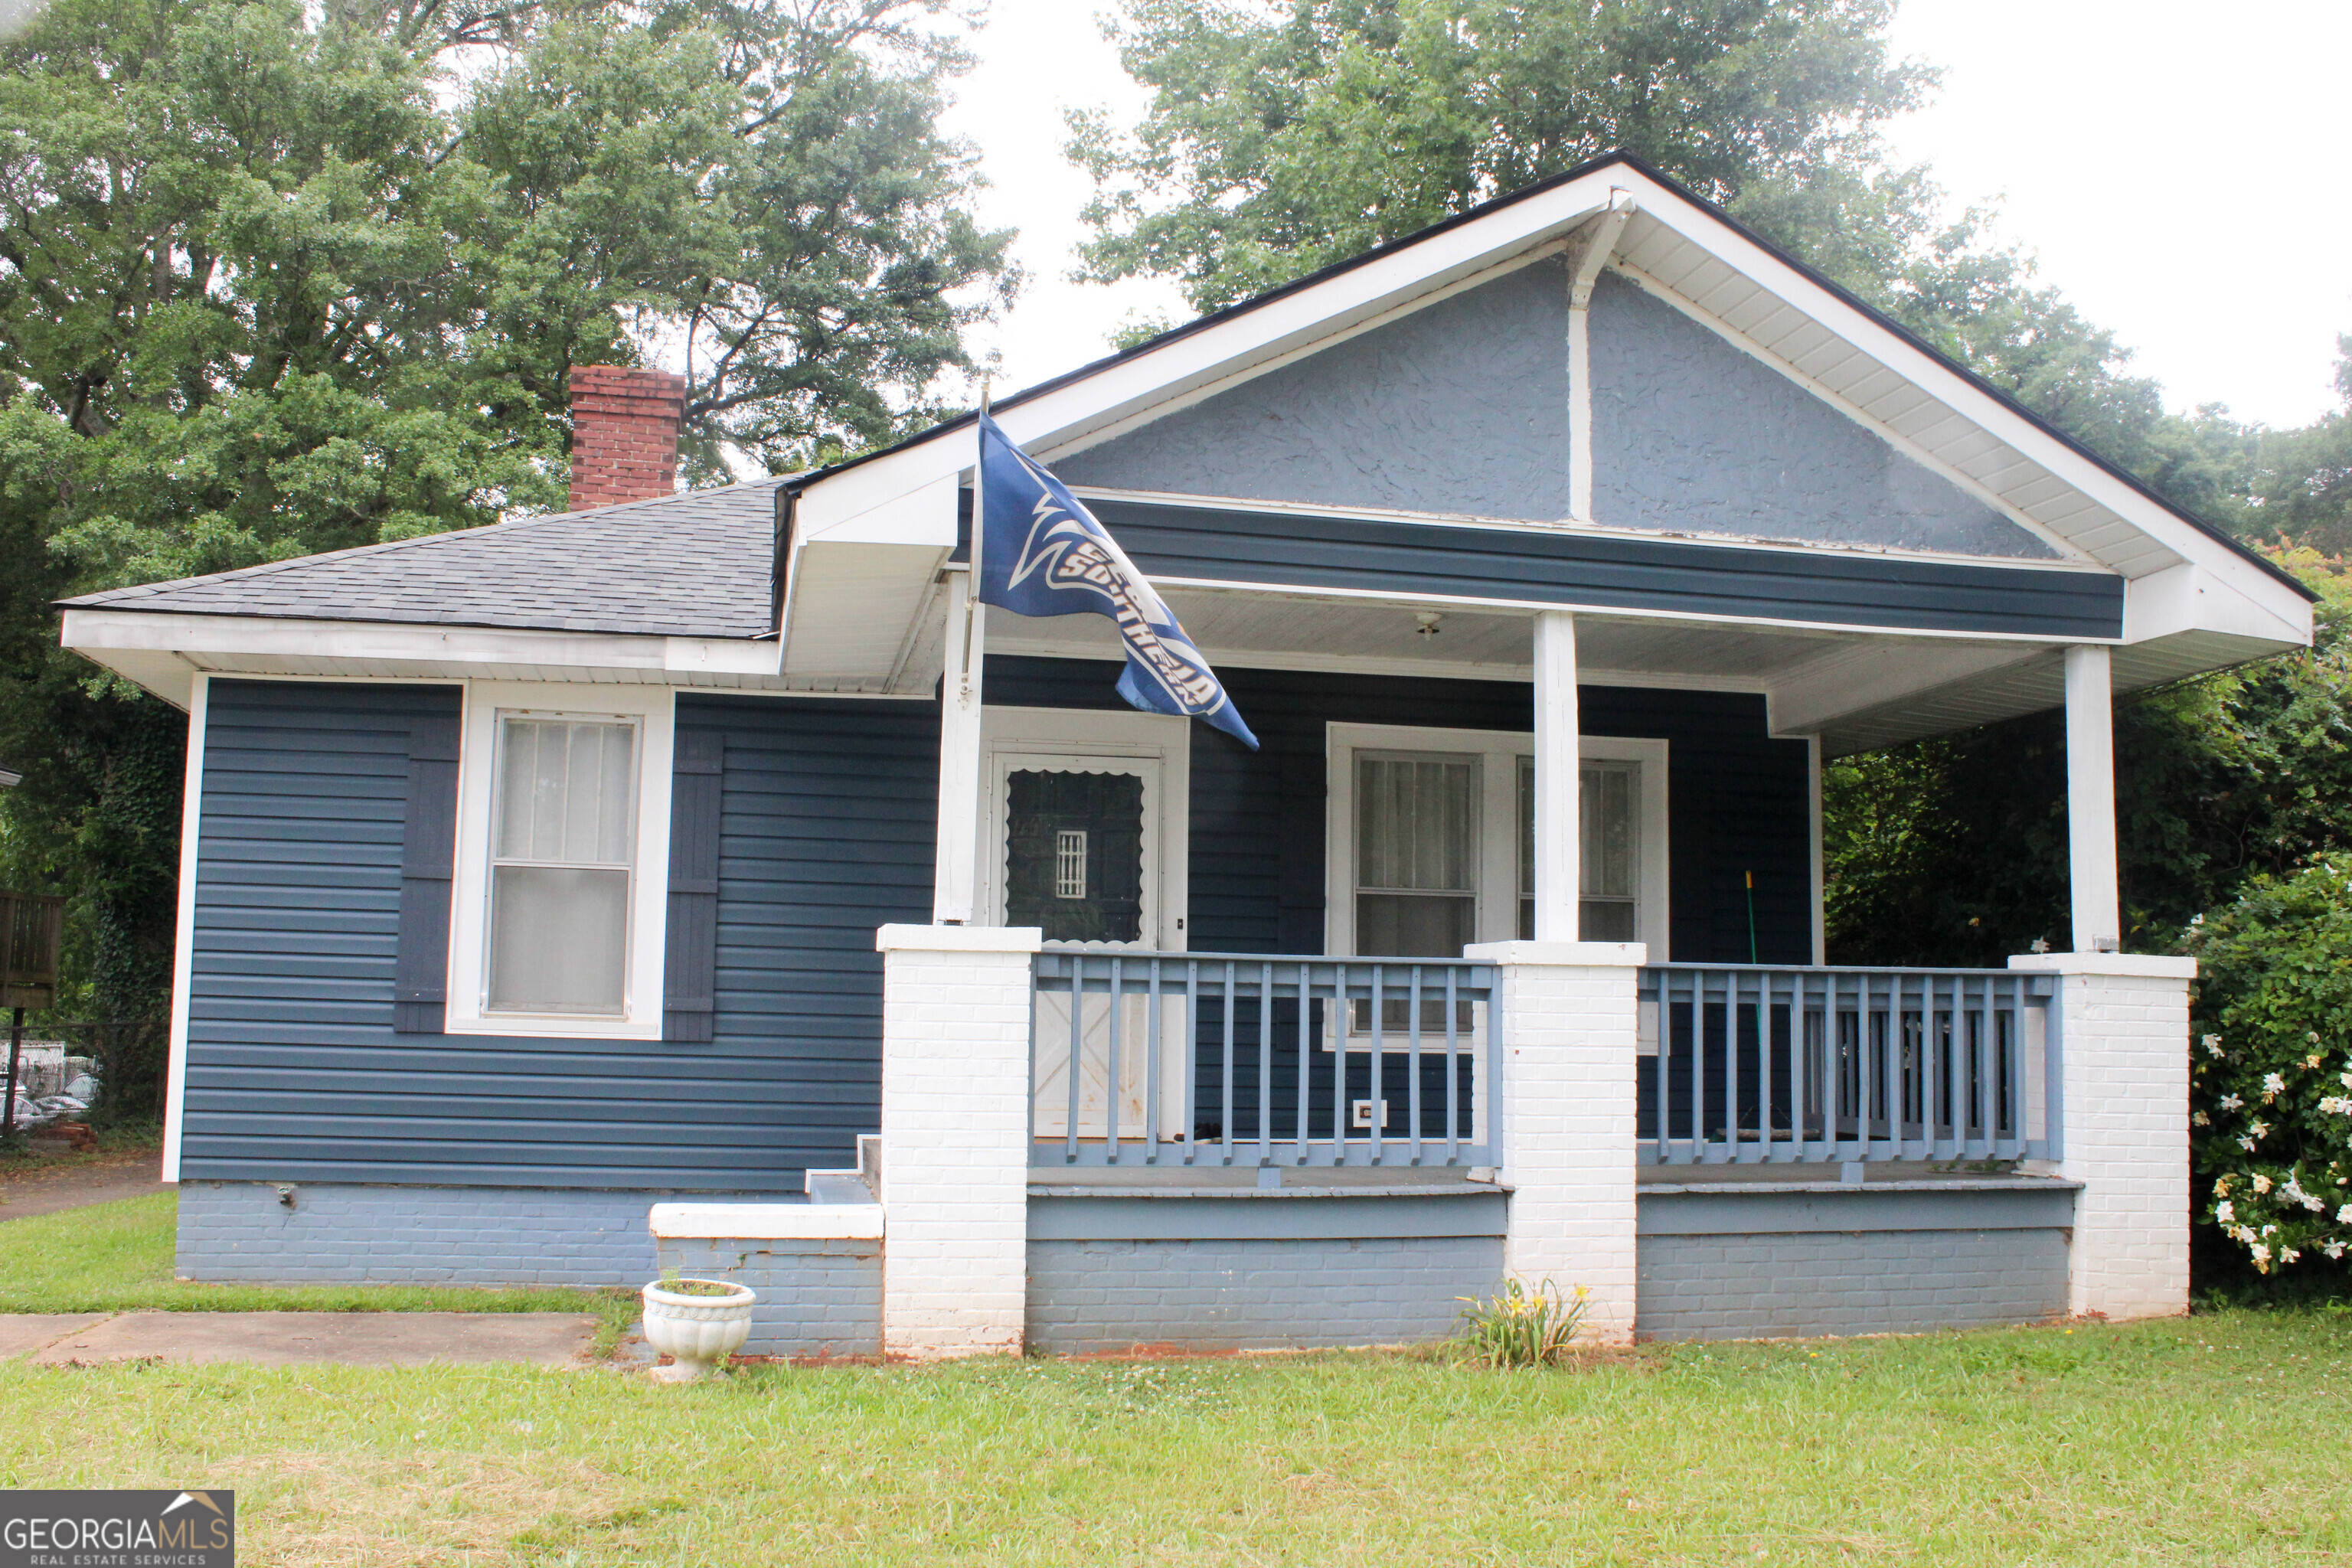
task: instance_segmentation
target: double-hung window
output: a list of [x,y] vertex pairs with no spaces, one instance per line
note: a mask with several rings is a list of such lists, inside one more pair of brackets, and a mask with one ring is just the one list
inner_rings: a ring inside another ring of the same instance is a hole
[[659,688],[567,689],[548,684],[480,680],[468,685],[458,779],[457,839],[451,922],[447,1032],[641,1039],[662,1038],[674,695]]
[[585,719],[500,713],[497,729],[496,796],[492,811],[486,1005],[490,1012],[622,1016],[626,998],[629,918],[633,900],[635,784],[639,725],[630,719]]
[[[1367,957],[1454,957],[1471,942],[1531,938],[1534,920],[1534,763],[1531,737],[1525,734],[1335,724],[1330,729],[1329,937],[1334,952]],[[1579,935],[1582,941],[1649,942],[1662,956],[1666,948],[1666,742],[1587,735],[1580,741]]]

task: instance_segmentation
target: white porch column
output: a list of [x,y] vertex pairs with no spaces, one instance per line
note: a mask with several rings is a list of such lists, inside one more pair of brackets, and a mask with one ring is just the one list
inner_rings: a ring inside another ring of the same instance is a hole
[[1534,939],[1540,943],[1574,943],[1580,939],[1580,842],[1578,668],[1574,617],[1565,611],[1540,612],[1534,629],[1535,789],[1534,832]]
[[880,1194],[885,1218],[882,1344],[886,1353],[920,1359],[1021,1351],[1025,1321],[1026,1198],[1030,1149],[1030,974],[1042,933],[1037,928],[885,925],[877,931],[877,948],[885,954]]
[[2076,646],[2064,649],[2064,674],[2073,949],[2079,952],[2118,951],[2121,929],[2116,843],[2110,650],[2105,646]]
[[2189,1306],[2189,985],[2196,962],[2183,958],[2079,952],[2019,955],[2009,959],[2011,969],[2056,975],[2058,993],[2050,1004],[2044,1050],[2057,1053],[2056,1093],[2044,1112],[2047,1135],[2057,1146],[2056,1174],[2080,1183],[2069,1254],[2069,1311],[2115,1320],[2183,1314]]
[[970,638],[971,664],[966,680],[966,616],[970,574],[959,572],[950,577],[947,608],[935,864],[934,922],[967,924],[974,919],[981,765],[982,673],[985,606],[972,606]]
[[1628,1343],[1634,1331],[1636,1283],[1636,1146],[1637,976],[1647,950],[1640,944],[1549,942],[1486,943],[1465,949],[1465,957],[1495,964],[1503,1039],[1499,1179],[1509,1188],[1505,1263],[1511,1275],[1532,1286],[1549,1279],[1566,1296],[1587,1289],[1586,1336],[1601,1343]]

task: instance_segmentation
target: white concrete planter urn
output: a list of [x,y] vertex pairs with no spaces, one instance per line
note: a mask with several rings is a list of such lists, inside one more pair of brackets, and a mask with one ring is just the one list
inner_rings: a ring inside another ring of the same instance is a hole
[[651,1348],[672,1358],[673,1365],[654,1367],[651,1376],[660,1382],[683,1383],[700,1379],[719,1361],[740,1348],[748,1337],[756,1292],[729,1281],[678,1279],[652,1282],[642,1289],[644,1331]]

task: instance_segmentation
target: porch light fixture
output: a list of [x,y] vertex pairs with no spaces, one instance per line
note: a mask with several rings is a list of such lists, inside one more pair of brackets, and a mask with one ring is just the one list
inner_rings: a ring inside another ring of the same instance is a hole
[[1439,635],[1442,616],[1438,612],[1416,612],[1417,628],[1416,635],[1425,639]]

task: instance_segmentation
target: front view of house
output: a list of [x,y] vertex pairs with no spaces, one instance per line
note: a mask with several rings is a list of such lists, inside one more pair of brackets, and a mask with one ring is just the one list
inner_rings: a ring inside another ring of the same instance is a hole
[[[654,373],[580,373],[572,513],[74,600],[64,641],[191,714],[166,1174],[181,1183],[180,1272],[202,1279],[637,1285],[665,1265],[743,1279],[764,1296],[752,1351],[800,1353],[1395,1342],[1434,1336],[1507,1275],[1585,1289],[1603,1338],[1862,1331],[2186,1308],[2187,962],[2119,954],[2110,724],[2113,696],[2309,644],[2307,594],[1635,162],[1606,159],[997,404],[1003,430],[1079,495],[1168,601],[1262,744],[1127,705],[1112,624],[968,606],[973,421],[795,479],[670,494],[678,384]],[[2002,971],[1832,969],[1822,962],[1822,759],[2063,705],[2069,752],[2073,927]]]

